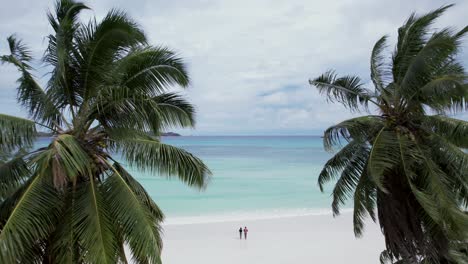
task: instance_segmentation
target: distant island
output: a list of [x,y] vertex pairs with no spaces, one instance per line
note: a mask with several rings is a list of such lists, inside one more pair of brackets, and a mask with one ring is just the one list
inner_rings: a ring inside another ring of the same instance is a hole
[[161,133],[161,136],[182,136],[180,134],[172,132],[169,132],[165,133]]

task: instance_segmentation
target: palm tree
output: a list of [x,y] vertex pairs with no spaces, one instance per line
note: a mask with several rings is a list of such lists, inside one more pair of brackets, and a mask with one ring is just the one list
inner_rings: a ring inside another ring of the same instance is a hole
[[[169,88],[175,86],[188,87],[189,79],[186,67],[182,60],[167,48],[150,46],[142,30],[123,11],[111,10],[99,23],[94,20],[86,24],[79,21],[79,13],[89,7],[73,0],[61,0],[56,3],[55,13],[49,13],[48,18],[54,33],[48,36],[48,46],[43,58],[49,77],[44,90],[33,75],[32,56],[27,47],[13,36],[7,39],[12,54],[1,56],[2,62],[13,64],[19,71],[18,102],[28,109],[31,119],[0,115],[0,238],[0,263],[127,263],[124,248],[128,248],[134,263],[160,263],[162,212],[144,189],[118,160],[122,160],[130,166],[163,175],[176,176],[191,187],[204,188],[211,173],[200,159],[181,149],[162,143],[157,135],[170,127],[193,127],[195,123],[193,106],[178,94],[169,92]],[[51,142],[45,147],[32,149],[37,132],[36,125],[53,132]]]
[[354,201],[354,233],[361,237],[365,218],[368,214],[374,221],[378,220],[386,242],[386,257],[408,263],[420,263],[421,258],[430,259],[433,264],[464,257],[457,250],[448,247],[451,242],[465,242],[468,235],[468,219],[462,210],[468,206],[468,158],[461,148],[468,148],[468,122],[449,117],[447,114],[461,112],[468,108],[467,98],[468,94],[467,77],[463,67],[456,58],[463,37],[468,30],[468,26],[457,32],[449,28],[431,32],[431,24],[451,6],[445,6],[419,17],[413,13],[398,31],[398,42],[390,58],[385,56],[387,37],[379,39],[372,50],[370,68],[374,89],[367,89],[359,77],[349,75],[339,77],[331,70],[310,81],[330,101],[340,103],[352,111],[376,112],[365,116],[349,119],[327,129],[324,133],[324,147],[330,151],[340,150],[325,164],[318,178],[318,184],[322,191],[326,182],[337,180],[332,193],[332,207],[334,215],[338,215],[342,205],[351,197]]

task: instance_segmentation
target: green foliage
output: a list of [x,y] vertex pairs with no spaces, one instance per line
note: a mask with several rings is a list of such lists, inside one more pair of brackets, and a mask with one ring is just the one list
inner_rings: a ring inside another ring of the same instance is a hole
[[0,153],[5,154],[15,150],[15,149],[27,147],[31,146],[35,138],[36,134],[36,130],[35,123],[29,120],[17,117],[0,114]]
[[352,111],[377,110],[377,114],[349,119],[329,128],[324,132],[324,146],[329,151],[339,150],[325,165],[319,176],[318,183],[322,192],[324,183],[336,180],[333,196],[332,208],[335,216],[347,199],[354,198],[354,229],[356,236],[362,235],[365,217],[369,215],[374,221],[378,220],[386,240],[386,250],[382,253],[381,261],[397,261],[393,263],[466,263],[466,243],[468,236],[468,216],[465,211],[468,204],[468,154],[462,150],[468,147],[468,126],[466,121],[451,118],[446,114],[467,110],[468,91],[467,75],[462,65],[457,60],[462,38],[468,30],[468,26],[457,32],[451,29],[431,30],[431,25],[449,6],[445,6],[422,16],[412,15],[398,31],[398,41],[391,57],[385,57],[387,37],[379,38],[372,51],[370,63],[371,80],[374,85],[374,92],[364,86],[358,77],[346,76],[339,78],[332,70],[310,81],[329,101],[341,103]]
[[424,119],[424,126],[431,132],[436,134],[441,137],[445,139],[455,146],[461,148],[468,148],[468,121],[460,120],[441,115],[435,115],[433,116],[426,116]]
[[24,180],[28,178],[30,172],[27,163],[21,155],[13,157],[7,161],[0,161],[0,199],[3,199],[9,196],[22,184]]
[[189,153],[181,149],[162,143],[158,140],[150,138],[137,138],[135,139],[128,139],[117,141],[117,150],[122,152],[123,158],[132,166],[134,166],[142,170],[150,170],[150,171],[165,175],[177,175],[180,180],[191,186],[196,186],[202,188],[206,186],[210,173],[209,169],[205,166],[201,160]]
[[[94,20],[85,24],[79,18],[81,12],[89,8],[82,3],[69,0],[60,0],[47,18],[54,32],[47,37],[49,43],[42,61],[52,69],[46,88],[42,88],[34,78],[30,51],[21,41],[12,36],[7,39],[11,53],[0,57],[1,61],[15,65],[21,74],[18,90],[18,102],[29,111],[31,120],[0,114],[0,249],[0,263],[125,263],[131,258],[136,263],[161,263],[162,242],[160,225],[164,218],[162,212],[141,185],[111,156],[120,155],[131,165],[166,177],[177,177],[190,186],[203,189],[209,181],[210,171],[200,159],[184,150],[162,143],[157,137],[165,129],[177,127],[193,127],[195,123],[195,108],[181,96],[168,90],[174,86],[187,87],[190,81],[184,62],[169,48],[149,46],[141,28],[123,12],[113,9],[99,22]],[[54,133],[49,146],[31,151],[36,134],[36,124]],[[128,246],[130,256],[125,256],[124,245]]]
[[[104,187],[107,191],[108,195],[104,196],[111,209],[110,213],[112,217],[123,216],[118,227],[124,235],[124,239],[128,242],[129,246],[132,250],[133,257],[136,262],[146,262],[156,263],[160,262],[160,251],[162,248],[162,242],[160,236],[160,227],[158,223],[162,220],[162,214],[157,207],[150,207],[148,203],[143,203],[145,196],[144,190],[135,190],[131,183],[127,182],[125,176],[130,175],[118,165],[112,168],[114,172],[113,177],[108,177],[104,183]],[[144,221],[144,224],[137,224]]]
[[11,54],[9,55],[0,56],[0,61],[3,63],[9,63],[17,67],[21,74],[21,77],[16,81],[20,84],[17,90],[17,99],[20,104],[25,107],[33,118],[50,126],[55,123],[58,124],[62,123],[61,114],[44,91],[35,80],[31,72],[32,68],[28,63],[32,60],[28,47],[18,40],[13,36],[9,36],[8,39]]
[[356,110],[359,106],[363,106],[367,107],[369,101],[371,101],[373,96],[371,94],[363,85],[359,77],[353,76],[349,76],[337,77],[334,71],[328,71],[317,78],[309,80],[309,83],[316,86],[319,90],[319,92],[326,95],[328,100],[332,102],[336,101],[341,103],[351,110]]

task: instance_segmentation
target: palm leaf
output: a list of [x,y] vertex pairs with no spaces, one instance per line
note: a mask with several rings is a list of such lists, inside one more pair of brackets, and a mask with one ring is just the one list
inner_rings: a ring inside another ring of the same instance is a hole
[[32,146],[36,135],[36,130],[35,123],[29,120],[17,117],[1,114],[0,115],[0,152],[4,153],[8,153],[16,149]]
[[150,171],[169,176],[176,176],[182,181],[186,183],[190,186],[195,186],[200,188],[204,188],[208,182],[211,173],[206,165],[198,158],[184,150],[168,145],[162,143],[158,140],[147,137],[148,138],[122,139],[116,139],[116,150],[121,152],[123,157],[131,166],[135,166],[144,171]]
[[[412,60],[401,84],[401,92],[408,100],[412,100],[416,96],[421,96],[420,101],[438,110],[448,108],[453,110],[462,109],[465,107],[464,97],[468,94],[463,86],[467,75],[456,72],[446,72],[446,66],[452,62],[458,51],[460,45],[459,40],[468,29],[468,27],[461,32],[457,33],[452,33],[450,29],[445,29],[434,34]],[[445,75],[436,75],[441,72],[440,68],[444,69]]]
[[119,127],[136,128],[140,130],[151,130],[154,134],[158,134],[162,131],[175,127],[193,127],[195,124],[195,111],[192,105],[178,95],[173,93],[167,93],[152,97],[144,95],[139,95],[128,97],[115,92],[111,98],[99,98],[96,104],[96,108],[91,114],[90,118],[98,120],[106,127]]
[[318,183],[319,187],[322,192],[324,191],[324,184],[338,177],[345,167],[347,167],[351,161],[353,154],[365,144],[356,140],[350,142],[333,156],[333,157],[326,162],[322,170],[319,175],[318,179]]
[[353,76],[347,76],[339,77],[332,71],[328,71],[317,78],[309,80],[309,84],[316,86],[321,94],[325,94],[327,98],[330,102],[336,101],[342,104],[351,110],[358,110],[360,105],[367,108],[369,101],[372,101],[372,97],[369,91],[365,88],[363,86],[359,77]]
[[424,119],[423,124],[428,130],[437,134],[456,146],[462,148],[468,148],[468,122],[463,120],[456,119],[441,115],[436,115],[434,116],[425,116]]
[[[454,237],[463,237],[467,235],[467,230],[468,217],[461,211],[452,192],[447,190],[450,181],[445,174],[431,158],[427,157],[429,151],[422,149],[418,144],[410,142],[413,140],[398,135],[399,149],[401,156],[401,161],[410,186],[416,198],[421,205],[434,222],[441,226],[448,225],[447,232]],[[418,181],[419,177],[425,179],[424,181]],[[413,162],[408,164],[408,160]]]
[[118,248],[114,229],[112,224],[113,220],[103,197],[104,191],[98,187],[95,179],[90,179],[88,182],[80,184],[76,191],[75,210],[73,214],[73,224],[75,227],[76,237],[82,247],[86,250],[83,257],[85,262],[94,263],[116,263]]
[[27,46],[21,40],[16,38],[13,34],[6,38],[9,46],[10,55],[5,55],[0,57],[3,63],[7,62],[12,64],[22,69],[28,70],[32,67],[28,64],[32,59],[31,52]]
[[364,227],[364,219],[368,214],[375,223],[376,220],[375,211],[377,195],[375,186],[371,180],[368,174],[367,163],[362,171],[355,189],[354,196],[353,222],[354,233],[356,237],[361,237]]
[[45,237],[50,233],[57,218],[58,209],[62,202],[58,194],[53,187],[49,177],[50,171],[47,167],[48,160],[50,159],[50,152],[43,152],[37,158],[37,169],[34,173],[34,176],[25,184],[24,188],[19,189],[12,197],[14,199],[7,203],[12,205],[8,208],[2,207],[2,215],[8,210],[7,217],[0,222],[0,246],[2,249],[0,252],[0,262],[5,263],[16,263],[16,260],[27,254],[36,255],[26,251],[31,248],[31,244]]
[[51,254],[57,263],[82,263],[83,259],[81,247],[78,243],[76,225],[74,225],[74,214],[77,209],[75,205],[76,201],[76,188],[70,187],[64,193],[64,202],[62,211],[60,224],[57,225],[50,237],[51,245]]
[[63,187],[68,180],[75,182],[77,177],[80,175],[88,175],[92,169],[92,164],[91,159],[88,154],[83,148],[74,136],[66,134],[61,134],[55,139],[51,145],[51,150],[54,152],[51,160],[52,164],[54,180],[54,185],[59,188]]
[[340,146],[343,140],[348,141],[355,140],[361,142],[370,142],[376,133],[382,129],[383,123],[383,118],[376,116],[364,116],[346,120],[336,125],[332,126],[325,131],[323,139],[325,149],[328,151],[333,151],[333,146]]
[[49,125],[55,124],[61,124],[63,118],[56,107],[40,86],[35,80],[33,76],[29,71],[31,67],[29,64],[31,58],[29,49],[19,40],[17,40],[14,36],[10,36],[8,39],[11,54],[2,56],[0,57],[0,61],[4,63],[10,63],[17,67],[21,73],[21,77],[17,81],[19,84],[17,98],[19,103],[26,107],[32,117],[37,120],[45,123]]
[[340,177],[336,183],[332,193],[333,197],[332,208],[334,216],[339,215],[339,211],[341,206],[345,204],[346,200],[350,198],[356,187],[364,170],[366,169],[367,160],[369,156],[369,150],[366,145],[361,145],[355,151],[352,155],[348,163],[343,169],[341,173]]
[[[160,228],[158,223],[161,219],[156,218],[154,214],[151,213],[135,191],[127,182],[117,169],[108,164],[112,171],[112,175],[107,178],[104,183],[105,198],[109,208],[112,218],[115,219],[122,231],[123,237],[131,249],[133,258],[140,264],[144,259],[149,263],[160,263],[161,238],[159,236]],[[131,177],[129,174],[125,176]]]
[[439,112],[449,111],[454,112],[458,112],[468,108],[468,104],[466,102],[466,98],[468,98],[468,88],[465,83],[466,76],[458,77],[460,76],[443,76],[428,83],[421,88],[421,97],[420,101],[426,105]]
[[55,34],[48,35],[49,43],[43,60],[54,68],[48,83],[48,94],[59,108],[63,108],[68,105],[71,106],[70,110],[74,116],[73,106],[77,106],[81,99],[75,91],[77,80],[79,77],[79,71],[76,66],[76,52],[74,42],[74,36],[81,25],[78,22],[78,16],[82,10],[90,9],[81,2],[76,2],[68,0],[56,1],[55,13],[48,13],[49,22],[54,30]]
[[0,162],[0,200],[1,200],[11,195],[27,178],[30,174],[29,168],[26,162],[21,155],[6,162]]
[[76,37],[78,45],[78,50],[81,56],[79,59],[80,67],[82,71],[80,74],[82,91],[77,91],[85,101],[97,93],[100,86],[107,81],[106,70],[111,66],[113,62],[121,53],[129,49],[133,46],[146,43],[146,38],[144,34],[134,21],[133,21],[123,12],[116,10],[111,10],[99,24],[91,23],[88,26],[80,28]]
[[384,36],[378,40],[374,46],[371,55],[371,61],[370,65],[371,69],[371,78],[377,91],[382,91],[385,87],[388,80],[384,80],[389,73],[386,73],[384,57],[382,54],[386,47],[387,36]]
[[195,110],[193,106],[187,101],[180,96],[174,93],[165,93],[154,97],[150,99],[156,104],[156,109],[150,109],[146,110],[149,112],[153,110],[156,114],[154,118],[159,117],[158,119],[160,123],[163,130],[165,130],[176,127],[195,127]]
[[462,207],[468,207],[468,154],[463,151],[449,142],[444,138],[440,136],[436,136],[428,141],[426,146],[430,146],[430,156],[447,175],[450,179],[450,188],[460,202]]
[[[118,163],[116,162],[113,166],[119,173],[121,177],[125,180],[126,184],[132,189],[134,194],[138,197],[139,201],[143,204],[152,215],[156,222],[162,222],[164,219],[164,214],[139,182]],[[162,245],[162,242],[158,243]]]
[[186,67],[181,58],[177,57],[175,53],[167,48],[163,47],[145,47],[141,48],[132,49],[127,56],[118,61],[115,70],[117,74],[116,76],[122,78],[118,81],[122,86],[127,87],[136,92],[151,95],[157,95],[165,91],[169,87],[173,85],[178,85],[182,87],[188,86],[190,79]]
[[429,28],[439,16],[440,16],[453,5],[447,5],[419,17],[413,13],[402,27],[398,29],[398,40],[396,49],[393,55],[393,78],[395,82],[400,84],[404,77],[414,58],[424,46],[427,36],[429,33]]
[[385,174],[392,171],[397,167],[401,160],[399,150],[398,142],[396,133],[394,131],[388,130],[384,127],[380,131],[376,136],[372,143],[372,147],[369,156],[368,166],[369,174],[373,181],[383,192],[387,192],[387,189],[385,187]]

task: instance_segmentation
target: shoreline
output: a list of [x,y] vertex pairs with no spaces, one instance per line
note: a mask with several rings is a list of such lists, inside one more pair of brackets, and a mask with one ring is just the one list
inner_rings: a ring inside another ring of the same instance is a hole
[[[167,217],[162,224],[163,226],[186,225],[197,224],[218,223],[231,222],[264,220],[308,216],[324,216],[328,215],[333,217],[333,211],[329,208],[298,208],[296,209],[271,209],[247,211],[244,212],[238,211],[219,213],[211,213],[198,215],[180,216],[171,216]],[[339,216],[352,213],[354,209],[350,208],[343,208]]]

